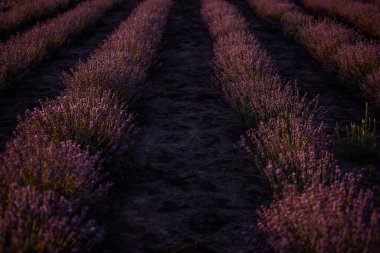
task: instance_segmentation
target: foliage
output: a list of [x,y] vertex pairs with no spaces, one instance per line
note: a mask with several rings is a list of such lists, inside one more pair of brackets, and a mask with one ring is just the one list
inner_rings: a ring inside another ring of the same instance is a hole
[[339,125],[336,126],[336,133],[339,144],[344,156],[348,159],[356,161],[365,162],[369,162],[373,161],[377,159],[380,153],[379,149],[376,143],[376,119],[371,119],[368,115],[368,103],[366,103],[365,110],[365,114],[363,119],[362,117],[360,124],[352,123],[345,128],[345,136],[343,137],[340,133],[339,129]]

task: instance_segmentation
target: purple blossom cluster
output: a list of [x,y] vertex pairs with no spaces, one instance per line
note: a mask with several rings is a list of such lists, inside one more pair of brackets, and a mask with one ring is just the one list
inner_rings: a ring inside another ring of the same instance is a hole
[[88,219],[86,212],[88,204],[93,204],[105,195],[110,185],[107,181],[107,172],[102,167],[103,158],[118,152],[129,140],[134,127],[132,114],[128,112],[128,106],[144,83],[148,69],[157,50],[165,24],[167,15],[172,4],[172,0],[146,0],[137,7],[126,21],[94,52],[86,63],[78,63],[77,68],[64,76],[66,88],[58,98],[40,103],[41,107],[27,112],[16,127],[14,139],[7,144],[6,150],[0,157],[0,252],[87,252],[102,239],[102,230],[94,225],[94,221]]
[[[293,3],[287,0],[247,0],[254,7],[258,14],[264,17],[277,19],[281,21],[284,33],[293,37],[307,49],[312,56],[326,66],[326,68],[332,71],[336,71],[347,86],[351,88],[352,86],[357,87],[361,90],[363,95],[375,106],[380,106],[376,98],[380,96],[380,90],[371,88],[373,83],[368,83],[367,79],[374,80],[371,76],[376,75],[376,71],[380,66],[379,45],[377,41],[367,41],[358,32],[328,18],[320,19],[315,19],[310,15],[303,13],[301,9]],[[349,9],[351,13],[357,13],[358,16],[366,16],[365,19],[371,19],[371,21],[376,23],[366,24],[374,29],[379,29],[379,22],[373,21],[380,17],[378,8],[377,7],[367,13],[363,14],[361,7],[357,7],[362,11],[357,12],[352,6],[353,2],[349,0],[328,1],[320,0],[311,0],[305,2],[313,2],[317,5],[327,2],[334,6],[336,2],[339,6],[345,2],[345,9]],[[355,2],[355,5],[361,6],[368,5],[363,3]],[[361,19],[356,16],[355,20]],[[372,18],[373,14],[377,18]],[[375,93],[369,93],[370,90]]]
[[1,0],[0,3],[0,11],[5,11],[9,10],[18,5],[21,4],[25,3],[25,2],[29,0]]
[[342,46],[352,44],[359,40],[360,36],[356,32],[352,30],[347,28],[339,23],[333,22],[327,19],[325,19],[318,22],[312,22],[301,28],[298,32],[298,37],[307,48],[311,55],[319,61],[322,62],[329,62],[332,58]]
[[42,191],[45,190],[52,190],[58,194],[66,198],[78,201],[82,203],[92,203],[99,199],[105,195],[109,184],[102,184],[104,176],[101,170],[97,164],[98,160],[98,155],[89,155],[88,151],[82,150],[79,145],[71,141],[50,141],[45,135],[29,135],[19,135],[7,144],[6,151],[0,157],[0,167],[3,174],[2,181],[6,185],[16,184],[20,186],[31,186]]
[[380,67],[378,67],[375,71],[367,76],[364,83],[362,84],[361,89],[368,98],[378,107],[380,107],[380,92],[378,92],[380,89]]
[[351,174],[346,174],[342,181],[337,181],[329,186],[322,184],[316,184],[301,193],[295,192],[275,201],[271,203],[269,207],[263,207],[258,211],[259,217],[259,228],[264,231],[268,238],[270,245],[278,252],[324,253],[329,252],[364,252],[373,253],[378,252],[380,240],[380,214],[374,207],[372,191],[360,189],[357,185],[357,178]]
[[[259,211],[259,227],[267,236],[268,243],[277,252],[373,252],[379,245],[380,229],[380,214],[373,205],[372,192],[360,190],[355,177],[349,173],[343,177],[333,158],[331,144],[331,137],[327,135],[324,122],[317,122],[316,117],[321,111],[316,99],[307,103],[295,86],[284,81],[279,77],[274,63],[250,32],[244,18],[233,6],[222,0],[202,0],[203,18],[214,40],[214,57],[213,64],[218,84],[233,107],[242,117],[247,126],[251,127],[242,138],[242,146],[256,159],[258,167],[262,169],[273,190],[275,197],[271,205],[262,207]],[[274,1],[258,1],[265,16],[272,13],[279,18],[296,7],[286,3],[273,5]],[[292,24],[291,32],[296,32],[311,21],[304,15],[287,16],[288,23]]]
[[87,215],[87,209],[79,209],[76,204],[61,197],[52,191],[40,191],[31,186],[27,186],[21,187],[12,185],[7,195],[1,197],[6,199],[6,203],[0,209],[0,248],[1,252],[9,253],[14,252],[82,252],[90,249],[101,241],[103,237],[103,230],[97,227],[94,220],[88,220]]
[[10,80],[24,71],[29,67],[41,61],[50,53],[63,45],[72,37],[77,35],[87,27],[95,23],[104,13],[108,9],[121,0],[90,0],[79,4],[74,8],[58,16],[43,23],[37,25],[24,33],[12,37],[7,41],[0,45],[0,88],[10,84]]
[[332,17],[339,17],[350,22],[356,26],[360,30],[375,37],[380,38],[380,8],[376,3],[355,1],[351,0],[333,0],[335,1],[327,0],[304,0],[303,3],[305,6],[311,9],[325,12],[328,15]]
[[317,182],[326,183],[333,181],[336,177],[335,169],[333,165],[333,158],[329,148],[331,139],[325,136],[325,127],[323,122],[316,126],[312,117],[306,118],[290,116],[290,118],[285,119],[281,117],[273,118],[266,122],[261,122],[257,130],[248,130],[247,137],[242,140],[247,142],[247,140],[253,143],[255,148],[252,149],[250,143],[244,145],[251,153],[255,152],[256,161],[260,168],[263,168],[264,173],[272,187],[276,196],[286,195],[290,191],[296,190],[300,191]]
[[50,139],[59,141],[72,140],[81,145],[82,148],[101,153],[102,155],[117,151],[122,145],[129,141],[129,136],[134,127],[132,122],[133,118],[131,114],[127,112],[125,104],[118,101],[115,95],[111,91],[103,89],[99,87],[94,86],[87,89],[85,93],[71,94],[64,94],[53,100],[42,103],[40,108],[36,108],[32,111],[27,111],[24,120],[20,122],[16,129],[16,134],[27,135],[46,135]]
[[286,0],[282,1],[283,0],[259,0],[255,1],[247,0],[251,3],[253,3],[258,14],[264,17],[274,17],[278,19],[280,19],[285,13],[296,11],[298,8],[292,3]]
[[38,21],[41,17],[45,17],[49,15],[53,14],[62,9],[69,6],[72,0],[39,0],[37,1],[25,2],[25,3],[17,5],[9,11],[4,12],[0,12],[0,34],[6,34],[11,32],[19,28],[25,24],[29,22]]
[[363,42],[361,41],[354,44],[348,44],[343,46],[338,49],[336,53],[333,57],[333,60],[336,64],[338,71],[339,75],[346,77],[350,80],[354,81],[359,82],[375,71],[376,69],[380,67],[380,45],[377,43]]

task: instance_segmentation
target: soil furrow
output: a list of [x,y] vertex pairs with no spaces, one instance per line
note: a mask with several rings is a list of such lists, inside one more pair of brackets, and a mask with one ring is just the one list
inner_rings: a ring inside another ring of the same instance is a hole
[[160,66],[151,71],[150,83],[141,106],[138,125],[142,127],[131,155],[130,166],[125,165],[128,175],[125,185],[116,195],[111,206],[106,229],[108,234],[104,248],[104,252],[247,252],[249,247],[245,239],[255,223],[255,211],[268,195],[268,189],[263,183],[261,174],[253,169],[253,163],[238,146],[239,136],[244,130],[235,114],[212,84],[212,70],[210,62],[212,55],[212,42],[200,16],[200,4],[198,0],[177,0],[170,13],[166,31],[163,38],[164,46],[159,53]]
[[114,31],[118,24],[127,18],[131,11],[137,4],[138,0],[125,0],[106,13],[95,26],[78,38],[74,38],[72,42],[67,46],[62,48],[52,55],[50,59],[28,73],[23,77],[16,81],[16,84],[9,89],[0,91],[0,152],[4,149],[6,141],[9,140],[16,125],[18,115],[23,115],[26,110],[38,106],[40,100],[57,96],[62,89],[61,75],[63,71],[66,71],[73,67],[78,60],[85,60],[94,49],[96,49],[103,40]]

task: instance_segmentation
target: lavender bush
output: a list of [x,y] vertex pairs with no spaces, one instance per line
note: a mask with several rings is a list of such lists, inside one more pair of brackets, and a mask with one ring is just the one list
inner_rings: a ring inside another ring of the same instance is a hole
[[41,104],[41,108],[34,109],[33,111],[27,111],[26,116],[24,121],[20,122],[16,130],[16,134],[35,135],[46,135],[52,140],[64,141],[65,140],[72,140],[81,145],[82,148],[89,148],[93,151],[99,152],[102,154],[109,153],[116,150],[129,140],[129,136],[134,127],[132,123],[132,115],[126,112],[126,106],[122,103],[118,102],[116,97],[111,91],[104,91],[100,88],[94,87],[86,90],[86,93],[73,94],[69,95],[65,94],[59,97],[55,100],[45,102]]
[[90,0],[79,4],[75,8],[44,23],[35,26],[31,29],[22,34],[13,37],[5,43],[0,45],[0,89],[9,84],[10,79],[20,74],[26,69],[42,60],[50,53],[64,44],[72,37],[79,34],[83,30],[96,22],[104,13],[108,9],[120,0]]
[[341,46],[353,43],[357,41],[361,37],[352,30],[347,28],[341,24],[333,22],[326,19],[319,22],[313,22],[301,28],[298,35],[299,38],[311,54],[318,60],[325,63],[331,59],[331,58],[337,51]]
[[371,74],[370,73],[362,83],[360,88],[363,93],[375,106],[380,107],[380,67],[372,73]]
[[0,157],[0,169],[5,176],[4,180],[8,186],[13,183],[22,186],[30,185],[40,190],[52,190],[68,199],[73,199],[85,203],[91,203],[106,195],[108,184],[101,184],[104,176],[98,165],[98,155],[90,156],[87,151],[82,151],[78,145],[71,141],[65,141],[61,142],[53,141],[49,141],[47,137],[42,135],[19,135],[6,145],[6,150]]
[[324,11],[328,15],[333,17],[337,16],[354,24],[356,27],[370,35],[380,38],[380,10],[379,6],[374,3],[364,3],[359,1],[345,0],[304,0],[303,3],[309,8],[316,10]]
[[79,62],[72,72],[64,75],[64,82],[69,90],[75,93],[92,86],[99,86],[117,92],[120,98],[130,104],[133,100],[146,78],[146,74],[149,68],[160,42],[163,29],[166,23],[166,18],[171,4],[170,0],[145,1],[137,7],[126,21],[121,24],[118,28],[103,44],[103,45],[92,54],[86,63]]
[[[234,7],[225,2],[219,1],[220,2],[215,1],[211,1],[207,3],[203,3],[202,10],[202,14],[206,24],[209,30],[213,37],[217,38],[218,37],[222,37],[231,33],[238,32],[243,32],[247,30],[247,26],[246,22],[242,16],[238,14],[238,13]],[[222,8],[226,11],[224,13],[220,12],[220,8]]]
[[293,11],[298,9],[295,4],[292,3],[286,0],[247,0],[252,4],[254,4],[258,14],[264,17],[272,17],[278,19],[280,19],[285,13]]
[[5,12],[0,12],[0,33],[5,34],[17,29],[29,22],[37,21],[39,19],[55,13],[69,6],[72,0],[38,0],[24,3],[16,6],[10,10]]
[[283,199],[276,200],[267,207],[263,207],[258,211],[259,219],[259,227],[267,236],[268,243],[278,252],[323,253],[354,252],[361,252],[376,253],[380,246],[380,214],[374,206],[373,199],[373,194],[370,190],[364,191],[357,187],[357,180],[352,174],[348,174],[341,182],[337,181],[330,186],[326,186],[322,184],[315,184],[306,189],[303,193],[294,193],[287,196]]
[[339,74],[346,79],[359,83],[361,81],[369,74],[373,72],[376,68],[380,67],[380,45],[374,42],[370,43],[366,42],[359,42],[352,45],[345,45],[339,48],[336,54],[332,57],[338,69]]
[[217,41],[214,45],[214,56],[213,63],[216,74],[219,80],[224,83],[247,81],[258,76],[275,74],[276,70],[272,61],[264,51],[262,50],[253,36],[245,32],[233,32],[226,35],[217,40]]
[[51,191],[41,192],[30,186],[18,188],[13,185],[7,195],[2,197],[7,199],[6,204],[0,208],[0,251],[5,253],[18,252],[79,252],[88,251],[94,246],[99,243],[103,236],[103,231],[96,226],[93,220],[86,221],[86,209],[80,210],[71,202],[57,195]]
[[325,127],[323,122],[316,126],[313,117],[305,118],[291,116],[287,120],[281,117],[272,119],[267,122],[262,122],[257,130],[251,130],[247,132],[247,137],[243,139],[243,144],[250,153],[255,156],[259,168],[263,168],[265,174],[275,194],[279,196],[286,194],[290,191],[296,190],[300,191],[312,184],[316,182],[330,182],[335,179],[335,175],[333,167],[333,158],[330,149],[331,141],[325,134]]

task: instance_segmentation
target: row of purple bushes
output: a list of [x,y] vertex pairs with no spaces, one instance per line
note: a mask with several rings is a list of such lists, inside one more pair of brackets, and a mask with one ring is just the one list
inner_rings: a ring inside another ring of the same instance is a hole
[[[66,88],[58,98],[41,103],[41,107],[27,112],[16,128],[14,139],[7,143],[6,150],[0,157],[0,252],[87,252],[102,240],[103,232],[87,214],[88,206],[92,206],[106,196],[110,184],[108,175],[111,168],[104,168],[107,157],[120,151],[128,142],[133,128],[133,118],[127,107],[131,101],[126,98],[134,97],[145,79],[146,74],[159,45],[169,9],[172,4],[172,0],[147,0],[139,5],[132,13],[98,49],[92,53],[86,63],[79,62],[73,70],[65,75]],[[138,67],[138,73],[129,70]]]
[[0,13],[0,34],[8,34],[20,28],[26,24],[32,22],[38,21],[42,18],[47,17],[63,9],[68,7],[74,0],[38,0],[36,1],[28,2],[21,4],[15,6],[15,7],[8,11]]
[[29,0],[1,0],[0,3],[0,11],[6,11],[19,4],[23,4],[21,3],[25,2]]
[[247,0],[255,9],[257,13],[263,17],[280,20],[285,33],[294,38],[298,42],[303,45],[314,58],[323,64],[331,71],[337,72],[347,87],[354,90],[360,90],[365,97],[374,105],[380,107],[380,85],[378,81],[380,78],[380,46],[377,42],[365,40],[362,36],[352,29],[348,28],[341,24],[326,18],[322,19],[315,19],[311,16],[302,12],[302,10],[293,3],[287,0]]
[[364,2],[349,0],[303,0],[303,4],[307,7],[313,10],[322,11],[328,15],[332,17],[339,17],[350,22],[351,23],[360,30],[370,35],[375,37],[380,38],[380,6],[375,3],[369,2]]
[[28,68],[39,63],[50,53],[60,47],[75,36],[82,32],[86,28],[94,24],[104,14],[106,10],[112,7],[116,3],[121,0],[90,0],[79,4],[74,8],[67,12],[36,26],[22,34],[12,37],[6,42],[0,45],[0,89],[10,84],[9,81],[20,74]]
[[242,138],[242,145],[255,159],[259,168],[263,171],[274,193],[274,201],[268,206],[262,206],[258,212],[258,226],[266,236],[268,244],[277,252],[376,252],[380,245],[380,213],[374,208],[372,191],[360,189],[357,182],[359,175],[348,174],[342,175],[334,160],[331,145],[331,138],[326,135],[325,123],[316,121],[316,117],[321,111],[316,100],[309,102],[300,96],[295,86],[282,80],[278,74],[274,63],[250,31],[244,18],[233,6],[222,0],[202,0],[202,15],[214,40],[214,55],[213,64],[218,84],[223,91],[228,101],[242,118],[246,125],[250,128]]

